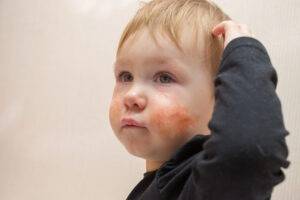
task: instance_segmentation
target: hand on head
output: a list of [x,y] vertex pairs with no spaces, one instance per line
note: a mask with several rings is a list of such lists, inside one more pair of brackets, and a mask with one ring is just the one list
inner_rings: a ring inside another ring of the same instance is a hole
[[218,36],[221,34],[224,40],[224,49],[225,49],[229,42],[236,38],[241,37],[247,36],[248,37],[254,37],[254,35],[251,30],[250,30],[246,24],[237,23],[237,22],[230,20],[225,20],[227,21],[223,21],[215,26],[212,30],[212,35],[217,37]]

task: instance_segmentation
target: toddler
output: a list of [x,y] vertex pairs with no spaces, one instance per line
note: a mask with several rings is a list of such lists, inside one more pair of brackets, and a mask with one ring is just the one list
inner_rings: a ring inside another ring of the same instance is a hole
[[288,153],[285,137],[289,134],[284,125],[280,101],[275,91],[278,79],[266,49],[253,35],[247,26],[233,21],[215,4],[208,0],[154,0],[144,4],[125,28],[120,40],[114,65],[114,72],[116,81],[109,112],[110,124],[117,138],[130,154],[145,159],[146,169],[142,179],[128,195],[126,200],[270,200],[274,186],[286,179],[281,167],[287,168],[290,163],[287,159]]

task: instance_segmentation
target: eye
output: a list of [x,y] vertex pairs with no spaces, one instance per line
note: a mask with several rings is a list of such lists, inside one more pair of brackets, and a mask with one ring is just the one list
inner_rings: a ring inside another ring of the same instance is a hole
[[118,80],[122,81],[120,82],[126,82],[134,80],[133,79],[133,78],[130,73],[126,71],[121,71],[123,72],[120,72],[118,76]]
[[169,83],[174,82],[174,80],[171,75],[167,72],[161,72],[157,73],[158,75],[158,77],[161,83]]

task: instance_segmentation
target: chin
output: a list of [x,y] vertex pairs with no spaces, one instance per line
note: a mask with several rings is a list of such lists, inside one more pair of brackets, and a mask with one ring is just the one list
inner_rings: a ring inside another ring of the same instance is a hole
[[124,142],[122,143],[125,148],[129,154],[130,154],[137,157],[145,159],[149,157],[149,152],[150,154],[149,148],[146,148],[148,147],[142,144],[134,145],[133,145],[129,142]]

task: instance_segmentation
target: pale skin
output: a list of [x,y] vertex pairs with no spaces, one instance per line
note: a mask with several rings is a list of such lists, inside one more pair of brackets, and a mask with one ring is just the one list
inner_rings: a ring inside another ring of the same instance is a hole
[[[116,82],[110,106],[109,115],[110,124],[116,136],[130,154],[140,157],[146,160],[146,171],[149,172],[157,169],[172,156],[175,151],[195,135],[200,134],[205,135],[210,134],[208,123],[212,115],[214,103],[214,87],[212,78],[209,74],[206,64],[197,54],[202,52],[196,51],[187,45],[184,48],[184,52],[179,51],[175,45],[165,37],[161,35],[157,36],[159,46],[152,40],[146,28],[135,35],[139,36],[134,40],[131,36],[126,41],[116,59],[114,72],[116,78]],[[232,40],[238,37],[245,36],[249,37],[253,36],[251,32],[246,25],[237,23],[233,21],[224,21],[213,28],[212,33],[215,37],[222,35],[224,38],[224,48]],[[134,128],[127,128],[121,127],[121,119],[124,117],[129,117],[144,123],[146,127]],[[188,33],[184,33],[182,40],[183,45],[192,43]]]

